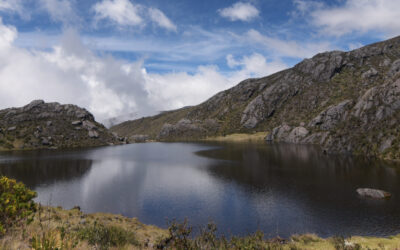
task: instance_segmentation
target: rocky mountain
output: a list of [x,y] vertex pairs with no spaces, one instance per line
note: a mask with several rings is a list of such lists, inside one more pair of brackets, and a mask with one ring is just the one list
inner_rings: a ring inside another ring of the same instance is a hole
[[189,140],[203,138],[208,136],[223,135],[239,132],[249,133],[259,131],[268,131],[267,141],[313,144],[319,144],[328,152],[342,152],[375,156],[392,159],[400,159],[400,88],[400,36],[392,39],[348,52],[335,51],[318,54],[310,59],[306,59],[291,68],[263,78],[245,80],[234,87],[219,93],[200,105],[162,113],[156,116],[125,122],[110,129],[124,136],[145,135],[157,140]]
[[86,110],[74,105],[62,105],[58,103],[46,103],[41,100],[36,100],[25,106],[20,108],[12,108],[0,110],[0,150],[30,149],[47,148],[65,148],[95,146],[114,144],[121,144],[120,140],[106,129],[102,124],[96,122],[92,114]]

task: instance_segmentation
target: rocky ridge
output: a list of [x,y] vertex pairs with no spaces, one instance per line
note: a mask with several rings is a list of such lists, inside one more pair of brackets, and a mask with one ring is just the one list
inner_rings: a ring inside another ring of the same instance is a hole
[[400,121],[400,36],[392,39],[348,52],[337,51],[321,53],[309,59],[305,59],[294,67],[263,78],[245,80],[234,87],[219,93],[200,105],[163,113],[159,115],[127,122],[114,126],[111,130],[128,137],[138,134],[147,135],[152,139],[165,140],[189,140],[241,132],[247,133],[268,131],[267,141],[313,144],[319,144],[328,152],[337,152],[369,155],[392,159],[400,159],[400,131],[397,125]]
[[120,144],[121,140],[112,134],[101,124],[95,121],[94,116],[86,110],[74,105],[62,105],[58,103],[46,103],[42,100],[36,100],[23,107],[19,108],[11,108],[0,110],[0,150],[30,149],[49,148],[53,149],[58,148],[68,148],[77,147],[98,146],[114,144]]

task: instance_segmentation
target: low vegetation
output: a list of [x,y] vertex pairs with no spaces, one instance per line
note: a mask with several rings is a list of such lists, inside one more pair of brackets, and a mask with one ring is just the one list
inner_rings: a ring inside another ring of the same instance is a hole
[[0,236],[5,234],[11,226],[28,217],[35,211],[35,205],[32,199],[36,197],[36,193],[26,188],[24,184],[16,182],[15,180],[5,177],[1,177],[0,180]]
[[264,132],[258,132],[256,133],[249,134],[241,133],[237,133],[224,136],[207,137],[207,138],[203,140],[208,141],[227,142],[263,142],[268,133]]
[[49,207],[34,203],[33,199],[37,194],[24,186],[25,185],[1,176],[0,181],[1,201],[1,221],[2,233],[0,237],[0,249],[33,249],[37,250],[64,249],[289,249],[400,249],[400,235],[386,238],[360,237],[352,237],[348,238],[338,237],[323,239],[311,234],[291,236],[288,240],[278,237],[271,239],[266,239],[263,233],[259,231],[253,234],[241,237],[231,236],[225,236],[217,232],[217,227],[213,222],[202,228],[196,230],[185,220],[181,223],[175,220],[169,221],[167,230],[152,226],[142,224],[134,218],[128,218],[118,215],[100,213],[92,214],[85,214],[77,207],[70,210],[65,210],[60,207]]

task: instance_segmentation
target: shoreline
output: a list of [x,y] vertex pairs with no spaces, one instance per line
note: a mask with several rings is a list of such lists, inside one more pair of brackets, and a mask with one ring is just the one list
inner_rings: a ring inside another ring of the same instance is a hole
[[[0,240],[0,249],[36,249],[34,243],[43,245],[46,241],[51,242],[52,246],[62,249],[106,249],[156,249],[160,247],[171,249],[179,248],[180,244],[189,244],[196,249],[209,243],[204,237],[213,237],[213,243],[220,247],[224,244],[229,244],[230,249],[241,249],[247,247],[251,249],[267,248],[274,249],[380,249],[398,249],[400,245],[400,235],[386,237],[352,236],[347,238],[337,237],[321,238],[314,234],[293,235],[286,240],[278,236],[274,238],[265,238],[263,233],[259,232],[246,236],[239,237],[232,235],[227,238],[220,238],[213,229],[205,229],[206,234],[195,235],[189,234],[184,236],[190,229],[186,222],[173,224],[167,229],[141,223],[137,218],[130,218],[115,214],[105,213],[96,213],[88,214],[84,213],[78,208],[67,210],[60,207],[43,206],[37,203],[38,207],[29,224],[24,222],[12,227]],[[175,227],[175,231],[170,229]],[[112,234],[122,234],[116,236]]]

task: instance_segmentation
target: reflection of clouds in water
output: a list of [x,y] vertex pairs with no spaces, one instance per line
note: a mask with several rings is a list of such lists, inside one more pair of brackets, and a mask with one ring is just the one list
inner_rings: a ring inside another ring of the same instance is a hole
[[151,197],[156,199],[163,197],[179,196],[180,197],[191,196],[189,197],[198,196],[198,197],[205,196],[211,198],[217,195],[219,186],[214,179],[209,176],[206,172],[189,165],[175,165],[163,164],[163,166],[148,168],[148,174],[149,178],[145,180],[145,189]]
[[[51,205],[61,205],[68,209],[78,204],[86,212],[110,212],[138,218],[143,222],[166,227],[165,218],[183,220],[186,216],[193,225],[205,224],[212,218],[224,233],[237,233],[246,234],[262,228],[268,236],[313,232],[326,236],[342,233],[368,233],[383,234],[396,232],[400,218],[398,211],[399,200],[396,195],[400,193],[399,178],[400,169],[386,167],[387,165],[354,158],[327,156],[310,147],[287,145],[247,145],[232,144],[222,148],[211,150],[192,153],[209,147],[204,145],[185,143],[151,143],[94,149],[70,155],[76,162],[67,163],[53,168],[54,160],[41,157],[36,170],[31,169],[32,163],[15,168],[9,167],[6,171],[15,171],[17,175],[24,172],[45,174],[32,175],[38,184],[39,200],[48,205],[51,196]],[[394,193],[392,199],[383,203],[363,200],[356,196],[355,188],[368,185],[374,187],[380,187]]]
[[114,159],[109,160],[103,160],[95,163],[90,173],[88,174],[83,182],[83,196],[85,209],[92,212],[97,211],[129,214],[137,212],[140,195],[142,188],[143,178],[146,170],[142,168],[138,168],[134,162],[130,161],[125,161]]

